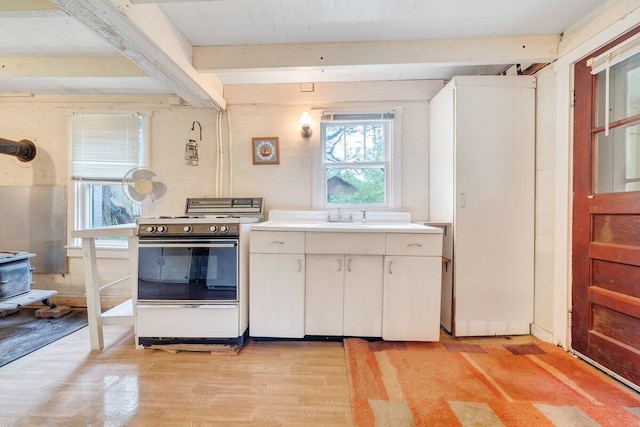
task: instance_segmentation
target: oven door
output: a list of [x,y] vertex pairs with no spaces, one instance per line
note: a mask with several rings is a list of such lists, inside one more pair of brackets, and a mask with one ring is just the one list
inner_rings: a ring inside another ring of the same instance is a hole
[[201,304],[223,302],[238,301],[238,239],[140,239],[138,252],[138,280],[137,299],[142,302],[165,303],[180,303],[191,302]]

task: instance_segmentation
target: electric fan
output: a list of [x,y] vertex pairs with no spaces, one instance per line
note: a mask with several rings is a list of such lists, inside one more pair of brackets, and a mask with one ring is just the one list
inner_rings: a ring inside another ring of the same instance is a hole
[[149,168],[139,167],[131,169],[127,172],[122,180],[122,189],[126,196],[133,202],[142,206],[149,207],[154,207],[157,202],[167,194],[167,185],[164,178]]

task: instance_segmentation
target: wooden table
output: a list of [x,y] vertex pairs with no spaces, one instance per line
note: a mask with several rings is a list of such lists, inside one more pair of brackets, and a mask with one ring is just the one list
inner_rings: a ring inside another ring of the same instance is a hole
[[[134,277],[137,277],[137,248],[136,227],[134,223],[122,225],[71,231],[72,238],[80,238],[82,242],[82,247],[88,321],[91,349],[100,350],[104,348],[104,344],[102,326],[112,324],[133,324],[133,307],[132,298],[103,313],[101,308],[100,291]],[[127,237],[130,267],[130,274],[113,282],[100,286],[98,276],[96,252],[96,238],[113,237],[123,237]],[[135,290],[132,283],[132,297]]]

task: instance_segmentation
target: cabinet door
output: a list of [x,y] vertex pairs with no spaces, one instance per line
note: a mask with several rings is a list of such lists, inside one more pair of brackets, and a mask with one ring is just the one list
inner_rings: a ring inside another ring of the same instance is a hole
[[305,331],[307,335],[330,335],[339,336],[343,335],[343,281],[345,268],[343,255],[306,255],[306,292]]
[[383,317],[382,336],[384,340],[421,341],[439,341],[441,283],[441,257],[433,257],[386,256],[385,261],[383,300]]
[[383,256],[352,255],[345,255],[344,294],[344,319],[343,336],[357,336],[378,337],[382,336],[382,297],[383,271]]
[[457,199],[454,230],[455,269],[454,274],[455,317],[454,330],[456,336],[528,334],[533,320],[534,240],[535,114],[533,89],[502,87],[466,86],[456,91],[456,189]]
[[250,335],[260,337],[302,338],[304,334],[304,293],[305,265],[304,254],[252,254],[250,260]]

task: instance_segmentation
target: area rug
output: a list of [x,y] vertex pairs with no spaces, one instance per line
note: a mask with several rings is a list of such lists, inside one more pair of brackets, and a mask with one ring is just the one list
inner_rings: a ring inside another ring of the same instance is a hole
[[558,347],[542,342],[511,345],[475,345],[455,343],[402,343],[377,341],[373,342],[351,338],[344,341],[346,358],[355,423],[358,427],[389,426],[586,426],[640,426],[640,395]]
[[19,313],[9,315],[0,319],[0,366],[3,366],[15,360],[86,326],[87,322],[86,311],[73,310],[59,318],[35,318],[35,308],[20,308]]

